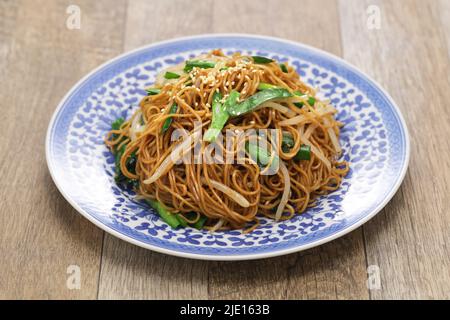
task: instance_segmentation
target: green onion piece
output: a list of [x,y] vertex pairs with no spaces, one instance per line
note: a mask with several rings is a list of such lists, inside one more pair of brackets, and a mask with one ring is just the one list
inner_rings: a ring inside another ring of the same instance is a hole
[[144,200],[155,209],[164,222],[165,222],[170,226],[175,229],[181,225],[179,220],[176,215],[172,214],[171,212],[164,208],[162,204],[155,200]]
[[121,126],[125,121],[124,118],[121,117],[117,119],[112,123],[111,128],[112,126],[112,130],[119,130]]
[[[172,122],[172,117],[170,117],[165,120],[165,121],[162,128],[162,133],[166,132],[169,128]],[[173,104],[169,112],[169,114],[175,114],[177,112],[178,108],[177,104]]]
[[215,93],[213,97],[212,110],[212,121],[210,127],[206,132],[203,138],[206,141],[211,142],[215,141],[228,120],[229,116],[228,109],[233,107],[236,104],[239,97],[239,92],[232,90],[223,105],[221,102],[222,96],[219,92]]
[[288,71],[287,66],[283,63],[279,64],[279,65],[281,69],[284,73],[288,73]]
[[214,62],[198,60],[187,60],[185,66],[184,71],[188,73],[189,72],[195,67],[206,69],[215,67],[215,63]]
[[126,146],[127,145],[123,145],[119,150],[116,150],[115,155],[115,180],[118,184],[122,181],[124,177],[120,167],[120,161],[123,154],[125,150]]
[[150,96],[151,95],[156,95],[160,93],[161,91],[161,89],[155,88],[150,88],[146,90],[148,95]]
[[314,106],[314,105],[316,101],[317,100],[313,97],[309,97],[308,100],[308,104],[310,104],[310,106]]
[[308,145],[306,145],[302,144],[299,150],[293,159],[298,161],[301,160],[310,160],[311,158],[311,147]]
[[181,226],[183,227],[187,227],[188,225],[187,221],[186,220],[182,218],[180,214],[178,214],[174,216],[178,219],[178,220]]
[[189,212],[182,214],[180,213],[176,215],[178,219],[179,220],[181,225],[184,227],[188,226],[189,222],[186,220],[192,220],[196,218],[197,217],[197,213],[193,212]]
[[[307,101],[310,106],[314,106],[316,99],[315,98],[310,96]],[[297,102],[293,104],[300,108],[304,106],[304,103],[302,102]],[[294,94],[298,96],[304,96],[305,94],[299,91],[294,91]]]
[[287,133],[283,133],[282,138],[282,146],[283,152],[289,152],[289,151],[293,146],[294,148],[295,142],[291,135]]
[[206,221],[207,221],[207,217],[205,216],[200,216],[199,220],[194,224],[193,223],[193,227],[199,230],[203,229],[203,227]]
[[165,73],[164,78],[167,79],[175,79],[180,78],[180,75],[176,73],[170,72],[169,71]]
[[[310,160],[311,156],[311,146],[302,144],[299,150],[293,159],[298,161],[301,160]],[[283,152],[289,152],[289,150],[293,148],[295,144],[295,142],[292,136],[288,133],[284,132],[282,138],[282,146]]]
[[269,63],[274,62],[274,60],[266,57],[258,56],[252,56],[253,61],[258,64],[265,64]]
[[[269,164],[270,160],[271,160],[272,156],[267,150],[262,148],[255,143],[247,143],[246,146],[247,152],[251,155],[252,159],[257,161],[260,165],[264,166],[268,164]],[[273,162],[272,160],[271,166],[278,166],[279,159],[280,158],[276,155],[273,156]]]
[[219,71],[222,71],[227,70],[230,68],[227,66],[225,66],[219,69]]
[[227,110],[237,105],[240,94],[240,93],[234,90],[232,90],[226,100],[224,104],[225,110],[229,111]]
[[280,88],[275,85],[273,85],[268,83],[260,82],[257,88],[259,90],[271,89],[278,88]]
[[[191,224],[191,226],[199,230],[201,230],[207,220],[207,217],[205,216],[200,216],[196,223]],[[181,227],[186,227],[189,225],[188,221],[187,221],[183,218],[182,214],[176,214],[175,216],[178,220],[180,224]],[[186,214],[188,220],[192,220],[198,215],[194,212],[190,212]]]
[[230,107],[228,111],[231,116],[239,116],[246,113],[250,112],[257,108],[258,106],[267,101],[275,99],[292,97],[292,94],[288,90],[281,88],[274,88],[270,89],[267,89],[260,91],[249,97],[247,99],[240,103]]
[[129,157],[126,162],[126,166],[129,172],[130,172],[133,174],[135,174],[136,167],[137,161],[137,156],[135,151],[133,151]]
[[[131,179],[125,176],[122,171],[120,165],[121,158],[122,158],[126,148],[126,145],[123,145],[120,150],[115,153],[115,176],[114,178],[116,183],[120,185],[125,185],[126,187],[137,188],[139,185],[139,180],[135,179]],[[126,166],[129,172],[135,174],[137,161],[137,156],[134,151],[126,160]]]
[[[113,152],[115,160],[115,174],[114,178],[116,183],[119,185],[124,185],[128,187],[137,188],[139,184],[139,181],[135,179],[130,179],[123,174],[120,166],[120,162],[123,155],[125,151],[127,145],[125,144],[120,147],[117,151],[116,147],[113,148]],[[135,174],[136,165],[137,161],[137,156],[135,152],[133,152],[126,161],[126,167],[131,173]],[[122,125],[125,121],[123,118],[118,118],[112,123],[111,128],[114,130],[119,130]],[[114,134],[112,138],[116,139],[118,135]],[[126,138],[122,138],[121,142],[122,140]]]
[[215,141],[229,117],[228,113],[221,102],[222,96],[220,92],[215,92],[213,96],[212,109],[212,121],[210,127],[206,132],[203,138],[206,141],[210,142]]
[[[127,145],[121,145],[123,146],[119,149],[115,149],[118,147],[116,145],[112,150],[113,153],[115,158],[115,177],[114,177],[117,184],[121,183],[125,177],[122,173],[120,166],[120,160],[125,150],[126,146]],[[112,130],[119,130],[125,120],[124,119],[120,117],[113,122],[111,126]],[[113,139],[117,139],[118,135],[117,134],[113,134]]]

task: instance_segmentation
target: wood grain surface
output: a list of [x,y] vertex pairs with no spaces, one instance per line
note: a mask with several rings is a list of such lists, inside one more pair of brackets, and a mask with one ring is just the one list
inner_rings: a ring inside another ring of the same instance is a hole
[[[0,299],[365,299],[450,298],[450,111],[450,1],[393,0],[389,1],[371,0],[237,0],[227,1],[151,0],[100,0],[0,0],[0,116],[5,129],[0,137],[0,212],[2,219],[0,229]],[[149,43],[180,36],[217,32],[242,32],[275,36],[305,43],[333,53],[356,65],[375,79],[392,95],[404,114],[412,141],[410,166],[403,185],[389,204],[377,216],[362,227],[339,239],[320,247],[282,257],[246,262],[203,262],[162,255],[129,244],[101,231],[77,213],[61,196],[52,181],[45,162],[44,141],[49,120],[59,101],[75,82],[94,67],[121,53]],[[81,10],[81,29],[72,31],[66,27],[67,6],[77,4]],[[82,279],[80,289],[68,289],[68,269],[71,265],[79,266]],[[366,23],[373,6],[380,10],[380,29],[370,29]],[[379,270],[381,288],[366,285],[373,268]]]

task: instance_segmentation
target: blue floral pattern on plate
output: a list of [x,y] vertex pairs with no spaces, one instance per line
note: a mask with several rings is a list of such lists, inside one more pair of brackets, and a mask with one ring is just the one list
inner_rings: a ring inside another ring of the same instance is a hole
[[[406,128],[399,112],[390,98],[371,80],[351,66],[337,58],[315,49],[294,43],[272,38],[240,35],[212,35],[180,39],[149,46],[119,57],[99,68],[78,83],[63,100],[55,114],[49,128],[47,139],[47,158],[50,171],[60,191],[83,215],[104,229],[128,241],[158,251],[187,257],[209,259],[249,259],[278,255],[300,250],[328,241],[355,228],[378,212],[396,191],[406,171],[409,153],[409,142]],[[103,140],[113,121],[120,116],[128,119],[145,93],[143,89],[153,83],[156,75],[160,70],[196,55],[216,48],[222,48],[228,54],[238,51],[248,54],[268,56],[292,64],[305,81],[319,90],[319,95],[324,99],[329,99],[338,110],[337,119],[345,124],[342,130],[340,140],[343,150],[343,158],[351,163],[351,168],[340,189],[318,200],[318,205],[288,221],[276,222],[263,218],[261,226],[251,233],[245,235],[240,231],[230,231],[211,233],[190,228],[173,230],[166,224],[146,205],[134,199],[132,191],[119,189],[114,182],[114,158],[105,146]]]

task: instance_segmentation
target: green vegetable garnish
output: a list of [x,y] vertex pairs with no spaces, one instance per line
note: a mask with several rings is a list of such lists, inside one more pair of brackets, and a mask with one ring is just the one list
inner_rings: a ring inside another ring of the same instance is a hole
[[301,160],[310,160],[311,158],[311,147],[308,145],[306,145],[302,144],[299,150],[293,159],[298,161]]
[[150,96],[151,95],[155,95],[160,93],[161,91],[161,89],[155,88],[150,88],[146,90],[148,95]]
[[167,71],[164,76],[165,79],[175,79],[180,78],[180,75],[179,74]]
[[256,63],[261,64],[265,64],[269,63],[274,62],[274,60],[266,57],[258,56],[252,56],[253,61]]
[[[131,179],[125,176],[122,171],[120,165],[121,158],[122,158],[126,148],[126,145],[124,145],[114,153],[115,159],[115,183],[125,185],[126,187],[137,188],[139,185],[139,181],[135,179]],[[134,151],[126,160],[126,164],[127,170],[133,174],[135,174],[136,167],[137,161],[137,156]]]
[[286,133],[283,133],[282,140],[282,148],[283,152],[289,152],[289,151],[293,146],[294,148],[295,142],[291,135]]
[[271,89],[267,89],[260,91],[253,95],[248,98],[242,102],[233,106],[228,109],[228,113],[232,116],[239,116],[246,113],[250,112],[257,108],[258,106],[267,101],[275,99],[292,97],[292,94],[288,90],[281,88],[273,88]]
[[164,208],[162,204],[155,200],[145,200],[150,206],[154,208],[163,220],[164,221],[170,226],[175,229],[181,225],[179,220],[176,215],[172,214],[171,212]]
[[116,183],[120,184],[124,177],[120,167],[120,161],[123,154],[125,150],[126,145],[123,145],[120,149],[115,152],[115,179]]
[[[311,146],[302,144],[299,150],[293,159],[297,161],[304,160],[310,160],[311,156]],[[282,148],[283,152],[287,152],[294,147],[295,143],[294,139],[292,137],[289,133],[283,133],[282,140]]]
[[[252,159],[258,162],[261,166],[265,166],[269,164],[272,157],[272,156],[266,149],[262,148],[255,143],[247,143],[246,146],[247,152],[251,155]],[[278,166],[279,161],[279,157],[275,154],[272,161],[271,166]]]
[[271,89],[280,88],[275,85],[270,84],[268,83],[260,82],[258,85],[257,89],[260,90]]
[[259,85],[260,91],[238,104],[239,93],[233,90],[223,105],[220,102],[220,97],[216,92],[213,98],[213,113],[211,126],[204,135],[204,140],[210,142],[214,141],[227,122],[230,116],[238,116],[252,111],[265,102],[273,99],[293,97],[292,95],[288,90],[265,83],[260,83]]
[[215,63],[214,62],[198,60],[187,60],[185,66],[184,71],[188,73],[189,72],[195,67],[206,69],[215,67]]
[[212,110],[212,121],[210,127],[206,132],[203,138],[205,141],[212,142],[216,140],[219,134],[225,125],[229,118],[228,109],[236,105],[237,101],[239,97],[239,92],[232,90],[223,105],[221,102],[222,96],[219,92],[215,93],[213,97]]
[[[122,145],[120,149],[115,146],[112,151],[114,155],[115,165],[115,175],[114,179],[117,184],[121,184],[133,188],[137,188],[139,184],[139,181],[134,179],[130,179],[123,174],[120,166],[120,162],[126,148],[126,145]],[[126,161],[127,170],[134,174],[135,174],[135,169],[137,161],[137,156],[134,151]],[[125,121],[123,118],[118,118],[113,122],[111,126],[112,130],[119,130],[122,125]],[[125,138],[124,136],[116,145],[119,145]],[[112,139],[117,139],[118,134],[114,134]]]
[[[166,132],[169,128],[172,122],[172,117],[170,117],[165,120],[165,121],[162,128],[162,133]],[[178,108],[177,104],[173,104],[171,108],[170,109],[169,114],[175,114],[177,112]]]
[[[316,99],[315,98],[310,96],[307,101],[310,106],[314,106]],[[304,103],[302,102],[295,102],[294,105],[300,108],[304,106]],[[299,91],[294,91],[294,94],[298,96],[302,96],[305,95],[305,94]]]
[[181,214],[178,214],[174,216],[178,219],[178,220],[181,226],[184,227],[188,226],[188,224],[186,220],[181,217]]
[[207,221],[207,217],[205,216],[200,216],[199,220],[194,224],[193,223],[193,227],[199,230],[203,229],[203,227],[206,221]]
[[288,73],[288,71],[287,66],[283,63],[281,64],[279,64],[279,65],[281,69],[284,73]]
[[113,130],[119,130],[121,126],[125,121],[124,118],[120,117],[121,118],[116,119],[112,124],[111,126]]
[[205,216],[200,215],[199,219],[195,223],[191,223],[186,220],[192,221],[196,218],[198,214],[194,212],[187,212],[189,213],[180,214],[176,214],[177,219],[179,220],[180,224],[182,227],[186,227],[189,225],[196,229],[201,230],[202,229],[204,224],[207,220],[207,217]]

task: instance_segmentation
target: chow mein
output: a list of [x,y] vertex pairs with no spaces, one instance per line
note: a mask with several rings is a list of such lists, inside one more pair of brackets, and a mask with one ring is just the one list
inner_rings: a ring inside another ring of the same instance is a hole
[[241,229],[248,233],[259,225],[261,217],[267,217],[276,221],[289,219],[315,205],[318,197],[336,190],[349,169],[348,162],[338,160],[342,152],[339,142],[341,123],[334,118],[336,110],[329,102],[318,98],[314,89],[303,81],[291,65],[261,56],[248,56],[237,53],[227,57],[221,50],[214,50],[161,71],[156,77],[154,85],[146,90],[148,94],[140,102],[139,107],[129,119],[118,118],[104,140],[115,156],[115,179],[118,184],[134,189],[138,198],[150,204],[165,222],[174,228],[191,227],[213,231],[232,229]]

